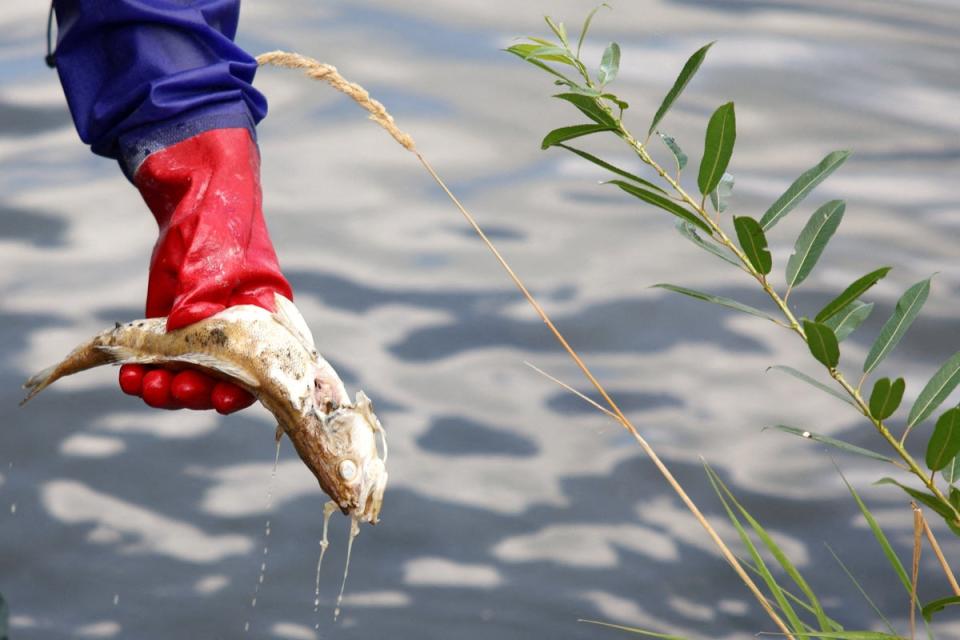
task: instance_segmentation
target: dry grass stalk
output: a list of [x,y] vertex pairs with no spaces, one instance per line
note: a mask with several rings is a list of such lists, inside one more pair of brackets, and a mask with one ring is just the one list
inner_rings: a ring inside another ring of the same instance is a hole
[[420,162],[461,213],[556,339],[610,408],[609,414],[630,433],[697,521],[703,527],[722,555],[787,640],[795,640],[795,637],[736,557],[650,445],[642,436],[555,325],[548,315],[483,230],[473,216],[450,190],[430,164],[417,149],[411,136],[401,131],[383,105],[371,97],[362,87],[343,78],[334,67],[299,54],[280,51],[274,51],[257,56],[258,63],[294,69],[303,69],[308,77],[326,82],[352,99],[369,112],[372,120],[388,131],[397,142],[416,155]]
[[945,557],[942,550],[925,517],[921,515],[924,532],[933,551],[955,595],[960,597],[960,585]]

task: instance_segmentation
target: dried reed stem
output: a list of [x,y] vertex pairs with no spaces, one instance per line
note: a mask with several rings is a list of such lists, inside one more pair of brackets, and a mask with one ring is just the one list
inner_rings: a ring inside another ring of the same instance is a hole
[[305,70],[308,77],[324,81],[351,98],[371,114],[370,118],[387,130],[396,141],[414,154],[433,179],[447,195],[495,258],[552,334],[608,405],[614,417],[634,438],[714,543],[741,580],[753,594],[770,618],[788,640],[796,640],[790,630],[726,544],[647,441],[645,440],[551,320],[549,316],[479,225],[476,220],[451,191],[429,163],[416,148],[413,139],[398,128],[382,104],[371,98],[366,90],[342,77],[334,67],[295,53],[275,51],[257,56],[257,63]]
[[919,567],[922,549],[923,516],[921,510],[915,502],[911,502],[913,513],[914,530],[911,579],[910,606],[910,636],[911,640],[915,640],[916,622],[917,593],[919,574]]
[[960,585],[945,557],[938,542],[931,529],[925,517],[921,515],[924,531],[930,545],[955,595],[960,597]]

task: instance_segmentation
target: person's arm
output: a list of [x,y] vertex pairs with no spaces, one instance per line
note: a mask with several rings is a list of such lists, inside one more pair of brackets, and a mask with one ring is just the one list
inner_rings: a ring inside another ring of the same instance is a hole
[[[78,133],[94,153],[118,160],[125,174],[139,189],[159,225],[159,237],[151,257],[146,306],[147,317],[167,316],[167,330],[180,328],[235,305],[254,304],[272,311],[275,292],[292,299],[291,288],[280,271],[262,214],[258,151],[255,140],[255,125],[266,115],[266,99],[251,86],[257,62],[233,43],[239,12],[239,0],[54,0],[58,27],[56,65]],[[250,395],[230,383],[218,383],[195,371],[173,372],[127,364],[121,368],[120,383],[125,392],[141,396],[152,406],[168,408],[214,408],[227,413],[252,403]]]

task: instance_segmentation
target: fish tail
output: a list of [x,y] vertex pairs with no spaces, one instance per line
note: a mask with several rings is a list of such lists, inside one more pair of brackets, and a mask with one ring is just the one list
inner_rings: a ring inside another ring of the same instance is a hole
[[114,350],[104,349],[96,339],[78,347],[62,361],[41,371],[28,379],[22,387],[28,391],[26,396],[19,404],[23,406],[42,391],[60,378],[102,365],[118,362],[122,360]]

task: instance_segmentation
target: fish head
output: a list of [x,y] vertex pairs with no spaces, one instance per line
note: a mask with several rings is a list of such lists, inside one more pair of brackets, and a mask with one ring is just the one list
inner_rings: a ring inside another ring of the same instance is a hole
[[324,454],[316,465],[306,460],[318,479],[323,489],[339,506],[344,513],[356,517],[359,521],[375,524],[378,520],[388,476],[385,465],[387,455],[385,432],[373,410],[372,401],[360,390],[353,403],[336,405],[329,402],[315,410],[314,414],[318,420],[319,440],[323,443]]

